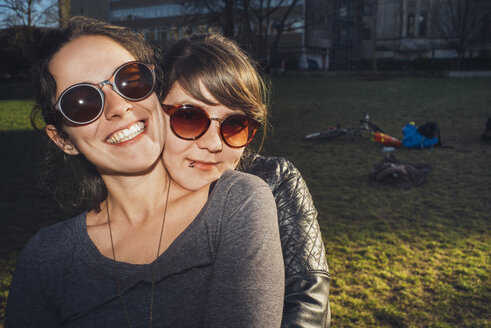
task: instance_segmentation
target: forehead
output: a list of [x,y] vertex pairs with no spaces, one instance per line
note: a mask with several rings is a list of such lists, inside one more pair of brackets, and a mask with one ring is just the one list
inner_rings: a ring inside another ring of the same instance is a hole
[[137,60],[120,44],[111,38],[103,36],[83,36],[69,42],[65,45],[57,52],[49,63],[48,68],[51,74],[55,78],[57,85],[57,95],[71,85],[84,82],[97,83],[109,78],[116,68],[129,61]]
[[[172,85],[164,101],[178,102],[183,103],[188,102],[192,102],[203,105],[204,108],[207,105],[201,101],[197,99],[189,92],[183,88],[179,81],[175,81]],[[199,89],[199,93],[209,102],[215,104],[219,104],[218,100],[211,94],[200,80],[197,86]]]
[[199,88],[202,95],[205,99],[214,105],[207,104],[195,98],[190,94],[183,89],[179,82],[175,82],[172,86],[170,90],[164,100],[164,103],[168,105],[176,105],[189,104],[194,105],[200,107],[211,114],[218,117],[226,116],[234,114],[244,114],[244,110],[230,108],[220,103],[210,92],[200,80],[199,82]]

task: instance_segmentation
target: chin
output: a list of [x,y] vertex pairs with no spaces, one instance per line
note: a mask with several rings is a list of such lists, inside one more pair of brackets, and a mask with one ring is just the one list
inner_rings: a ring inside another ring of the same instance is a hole
[[125,167],[124,172],[128,175],[137,175],[146,174],[154,169],[159,162],[159,157],[157,156],[158,157],[154,160],[149,159],[145,160],[131,162],[127,163],[132,165]]
[[189,176],[182,177],[178,177],[174,178],[172,174],[170,174],[176,184],[177,184],[183,188],[190,191],[197,191],[207,186],[214,181],[219,179],[219,177],[202,178]]

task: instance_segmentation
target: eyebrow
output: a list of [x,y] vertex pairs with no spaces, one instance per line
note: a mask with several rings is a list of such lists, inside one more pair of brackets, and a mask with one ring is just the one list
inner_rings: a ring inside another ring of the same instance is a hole
[[[191,100],[186,100],[174,101],[173,100],[172,105],[190,105],[192,106],[201,108],[208,111],[209,110],[213,110],[213,106],[209,105],[204,104],[204,107],[201,103],[197,103],[198,100],[193,99],[192,97]],[[240,109],[234,109],[227,107],[221,103],[217,103],[215,106],[219,106],[220,105],[224,106],[229,110],[233,112],[232,115],[239,114],[241,113],[247,115],[247,114],[244,110]]]

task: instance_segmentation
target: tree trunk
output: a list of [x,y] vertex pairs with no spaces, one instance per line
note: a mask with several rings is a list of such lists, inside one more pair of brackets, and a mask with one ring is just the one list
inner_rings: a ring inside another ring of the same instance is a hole
[[30,31],[32,24],[32,4],[33,6],[32,0],[28,0],[27,15],[27,26]]
[[285,26],[287,18],[290,16],[293,10],[297,5],[299,1],[300,0],[293,0],[291,4],[287,9],[282,17],[277,29],[277,32],[273,40],[273,42],[271,48],[271,59],[274,63],[275,67],[275,69],[278,69],[278,50],[280,39],[284,31]]
[[226,37],[233,38],[235,37],[235,29],[234,4],[234,0],[225,0],[225,7],[224,9],[225,19],[224,34]]
[[70,17],[70,13],[71,9],[70,4],[70,0],[58,0],[58,5],[59,23],[59,27],[65,27]]
[[372,10],[372,31],[371,35],[372,39],[372,71],[376,74],[378,69],[377,66],[376,48],[377,32],[377,22],[378,10],[377,1],[379,0],[373,0],[372,3],[373,3]]

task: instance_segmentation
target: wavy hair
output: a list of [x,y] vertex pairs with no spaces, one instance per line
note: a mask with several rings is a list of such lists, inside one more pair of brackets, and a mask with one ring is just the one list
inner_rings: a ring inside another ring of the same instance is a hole
[[[141,35],[135,33],[124,27],[116,26],[90,18],[80,16],[71,18],[65,27],[49,31],[41,41],[31,71],[35,95],[35,105],[31,113],[31,123],[35,130],[43,133],[45,125],[54,125],[62,138],[68,138],[61,113],[56,110],[54,106],[57,88],[55,80],[48,69],[50,61],[61,48],[70,42],[83,36],[102,36],[107,37],[117,42],[138,60],[155,66],[157,79],[155,90],[158,96],[162,91],[162,84],[161,79],[163,75],[158,68],[159,54]],[[82,155],[68,156],[49,140],[45,146],[40,167],[40,178],[41,186],[51,192],[57,202],[65,209],[93,210],[100,211],[100,204],[107,196],[107,191],[104,183],[96,168]]]

